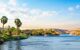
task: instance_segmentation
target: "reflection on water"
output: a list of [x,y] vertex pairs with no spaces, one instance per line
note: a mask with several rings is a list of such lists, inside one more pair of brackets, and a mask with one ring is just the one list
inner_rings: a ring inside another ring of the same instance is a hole
[[1,44],[0,46],[0,50],[3,50],[3,46]]
[[12,47],[13,49],[12,42],[13,41],[9,41],[9,45],[8,48],[9,46],[8,50],[13,50]]
[[20,41],[21,40],[17,40],[16,43],[16,50],[21,50]]
[[14,41],[10,41],[6,42],[2,45],[0,45],[0,50],[80,50],[80,37],[76,36],[77,37],[72,36],[74,37],[64,37],[66,36],[62,37],[57,36],[59,37],[52,37],[48,36],[50,37],[36,36],[31,36],[33,37],[29,37],[28,39],[23,40],[19,41],[21,40]]

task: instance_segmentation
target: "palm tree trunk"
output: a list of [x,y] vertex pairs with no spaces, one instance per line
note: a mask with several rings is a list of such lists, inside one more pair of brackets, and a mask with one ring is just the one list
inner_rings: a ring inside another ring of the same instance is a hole
[[4,31],[4,23],[2,27],[3,29]]
[[17,27],[17,35],[19,35],[19,27]]
[[20,39],[19,34],[20,36],[19,27],[17,27],[17,28],[17,35],[18,41]]
[[2,28],[3,32],[4,34],[4,23],[2,27],[3,29]]

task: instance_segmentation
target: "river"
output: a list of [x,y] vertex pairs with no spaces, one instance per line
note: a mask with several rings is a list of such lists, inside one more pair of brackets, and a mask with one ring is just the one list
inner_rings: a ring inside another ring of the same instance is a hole
[[70,36],[66,35],[68,36],[60,35],[62,36],[32,36],[27,39],[26,39],[19,41],[10,41],[6,42],[2,45],[0,46],[0,50],[80,50],[80,37],[78,36]]

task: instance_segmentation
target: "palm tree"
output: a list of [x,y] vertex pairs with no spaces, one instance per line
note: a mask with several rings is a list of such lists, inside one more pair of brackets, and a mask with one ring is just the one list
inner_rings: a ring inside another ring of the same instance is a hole
[[[16,18],[18,19],[15,19],[15,23],[17,28],[17,35],[21,35],[20,34],[20,33],[19,29],[22,24],[23,23],[19,20],[21,19]],[[21,50],[20,45],[20,43],[19,36],[17,36],[18,38],[17,42],[15,43],[17,43],[17,47],[16,50]]]
[[21,34],[19,33],[19,29],[22,24],[23,23],[19,20],[21,19],[16,18],[18,19],[15,19],[15,23],[17,28],[17,35]]
[[3,25],[3,31],[4,29],[4,25],[7,23],[8,19],[6,16],[2,16],[1,21],[1,22]]

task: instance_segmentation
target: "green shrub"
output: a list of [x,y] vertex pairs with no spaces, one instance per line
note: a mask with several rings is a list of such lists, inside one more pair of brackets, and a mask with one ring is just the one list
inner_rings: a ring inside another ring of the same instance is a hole
[[2,37],[4,40],[5,41],[9,40],[10,38],[7,34],[3,34]]
[[19,35],[21,39],[28,38],[28,35],[22,33]]

